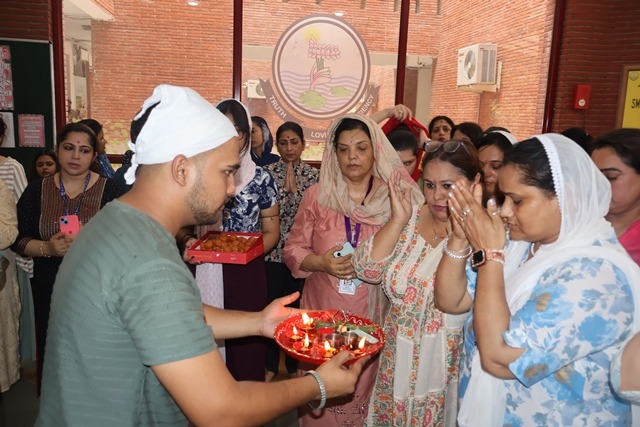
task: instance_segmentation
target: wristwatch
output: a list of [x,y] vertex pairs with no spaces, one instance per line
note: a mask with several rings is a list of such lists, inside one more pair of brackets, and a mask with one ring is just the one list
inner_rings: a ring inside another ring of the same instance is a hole
[[500,263],[504,265],[504,250],[488,249],[481,249],[472,253],[471,267],[476,268],[480,267],[488,261],[494,261]]

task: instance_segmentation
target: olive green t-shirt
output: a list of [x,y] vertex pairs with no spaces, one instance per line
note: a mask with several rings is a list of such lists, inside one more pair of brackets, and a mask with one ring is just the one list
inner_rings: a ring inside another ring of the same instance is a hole
[[180,257],[174,238],[164,227],[143,213],[117,200],[106,205],[82,230],[66,255],[58,273],[53,293],[44,368],[43,385],[37,426],[179,426],[184,427],[187,422],[179,408],[151,370],[152,366],[199,356],[215,349],[212,330],[205,324],[199,292],[192,275]]

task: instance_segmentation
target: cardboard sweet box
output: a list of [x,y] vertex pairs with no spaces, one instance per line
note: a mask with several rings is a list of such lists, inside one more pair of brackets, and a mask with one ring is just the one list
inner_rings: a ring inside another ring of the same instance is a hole
[[[261,233],[210,231],[200,238],[191,248],[187,250],[187,255],[193,257],[194,260],[204,262],[239,264],[243,265],[248,263],[264,253],[264,247],[263,238]],[[247,249],[247,244],[240,239],[251,240],[253,241]]]

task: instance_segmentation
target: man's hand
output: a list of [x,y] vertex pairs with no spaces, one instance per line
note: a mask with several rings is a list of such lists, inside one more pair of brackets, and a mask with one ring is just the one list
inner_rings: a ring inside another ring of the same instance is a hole
[[277,325],[287,318],[300,313],[300,309],[285,307],[298,299],[300,295],[299,291],[294,293],[277,299],[270,303],[261,313],[261,323],[260,332],[262,336],[269,338],[273,338],[275,329]]
[[316,370],[321,377],[325,384],[328,399],[329,398],[346,395],[353,393],[355,389],[357,381],[364,366],[370,360],[369,356],[361,358],[349,366],[343,365],[353,357],[349,351],[342,351],[323,364]]

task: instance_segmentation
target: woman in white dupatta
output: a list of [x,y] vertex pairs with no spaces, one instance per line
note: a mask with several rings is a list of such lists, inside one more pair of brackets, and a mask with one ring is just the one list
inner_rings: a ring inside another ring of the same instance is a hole
[[[454,252],[470,244],[474,251],[472,264],[477,264],[477,282],[469,268],[470,287],[465,286],[464,261],[444,256],[436,275],[436,298],[439,308],[455,314],[473,307],[473,313],[465,328],[465,347],[460,389],[461,405],[458,421],[461,426],[512,426],[631,425],[630,406],[613,395],[608,378],[610,362],[637,325],[639,270],[617,241],[614,230],[604,217],[608,210],[611,192],[609,183],[579,146],[561,135],[546,134],[518,144],[509,155],[499,178],[499,186],[506,197],[500,212],[492,200],[486,212],[481,208],[481,191],[469,192],[457,185],[450,196],[450,206],[458,228],[449,246]],[[507,239],[503,220],[509,230],[511,240],[503,252]],[[460,228],[468,240],[461,238]]]

